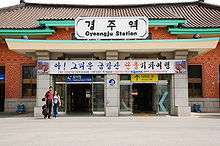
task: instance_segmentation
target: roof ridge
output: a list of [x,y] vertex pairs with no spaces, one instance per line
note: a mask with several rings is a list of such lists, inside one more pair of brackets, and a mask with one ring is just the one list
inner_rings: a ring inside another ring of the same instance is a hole
[[19,4],[11,6],[0,8],[0,14],[2,12],[9,11],[19,8],[26,6],[25,5],[25,3],[20,3],[22,4]]
[[109,8],[126,7],[137,7],[154,6],[165,6],[176,5],[195,4],[200,3],[200,1],[193,1],[189,2],[181,2],[165,3],[158,3],[142,4],[131,4],[115,5],[97,5],[81,4],[59,4],[47,3],[49,4],[45,3],[37,3],[25,2],[25,5],[28,6],[46,6],[63,7],[73,7],[90,8]]
[[179,2],[163,3],[159,3],[141,4],[132,4],[114,5],[98,5],[80,4],[62,4],[38,3],[26,2],[22,3],[12,6],[1,8],[0,7],[0,12],[5,11],[9,11],[14,9],[19,8],[26,6],[43,6],[48,7],[46,6],[61,7],[72,7],[89,8],[113,8],[130,7],[139,7],[156,6],[162,6],[179,5],[189,5],[196,4],[202,6],[200,5],[207,7],[218,8],[216,9],[220,8],[220,6],[218,5],[211,4],[203,2],[200,0],[195,0],[197,1],[183,2]]
[[200,2],[200,0],[198,4],[199,6],[203,6],[209,8],[214,8],[220,10],[220,5],[212,4],[204,2]]
[[[146,4],[124,5],[80,5],[58,4],[51,4],[29,3],[24,3],[17,5],[0,9],[0,15],[1,19],[0,28],[35,28],[41,25],[35,21],[42,20],[73,20],[80,16],[90,17],[88,16],[100,17],[126,17],[145,16],[151,19],[186,19],[187,23],[182,25],[182,27],[220,27],[220,24],[217,18],[220,16],[219,6],[207,4],[200,0],[200,1],[183,2],[175,3],[164,3]],[[12,15],[14,19],[7,19],[12,17]],[[208,16],[207,18],[206,13]]]
[[204,2],[200,0],[195,0],[197,1],[183,2],[179,2],[163,3],[159,3],[141,4],[132,4],[114,5],[98,5],[80,4],[58,4],[36,3],[26,2],[22,3],[12,6],[0,8],[0,12],[5,11],[9,11],[14,9],[19,8],[26,6],[45,6],[64,7],[72,7],[89,8],[113,8],[130,7],[138,7],[155,6],[162,6],[179,5],[188,5],[197,4],[197,5],[211,8],[215,8],[220,9],[220,6],[218,5],[207,3]]

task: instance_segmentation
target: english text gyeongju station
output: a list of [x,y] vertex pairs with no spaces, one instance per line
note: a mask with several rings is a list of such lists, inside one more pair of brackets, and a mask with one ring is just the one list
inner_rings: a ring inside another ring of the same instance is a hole
[[69,114],[84,114],[111,116],[129,115],[141,113],[170,114],[168,115],[189,116],[194,104],[200,104],[202,112],[220,112],[219,92],[220,52],[220,6],[208,4],[201,0],[192,2],[160,4],[127,5],[107,6],[79,5],[47,4],[27,3],[21,0],[20,4],[0,9],[0,112],[15,112],[17,105],[23,103],[27,112],[34,112],[34,116],[40,116],[43,103],[42,99],[49,86],[53,86],[62,97],[62,112]]

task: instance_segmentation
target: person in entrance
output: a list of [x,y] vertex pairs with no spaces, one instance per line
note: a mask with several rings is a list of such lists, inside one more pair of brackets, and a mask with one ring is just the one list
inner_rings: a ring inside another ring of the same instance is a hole
[[53,115],[56,119],[58,115],[58,108],[61,107],[61,100],[59,95],[56,90],[55,92],[54,90],[53,104]]
[[47,118],[48,115],[48,119],[50,119],[52,110],[53,97],[54,97],[53,87],[51,86],[50,86],[48,91],[46,92],[45,97],[47,109],[47,113],[48,112],[46,116],[43,117],[46,118]]

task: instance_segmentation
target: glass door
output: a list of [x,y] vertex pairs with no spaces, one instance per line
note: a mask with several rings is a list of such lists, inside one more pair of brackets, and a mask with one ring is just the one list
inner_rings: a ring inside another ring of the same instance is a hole
[[168,84],[167,80],[161,80],[155,87],[155,107],[158,115],[159,114],[168,114],[170,110],[170,96],[169,91]]
[[104,114],[104,83],[93,83],[92,86],[92,110],[93,114],[97,113],[101,113],[100,112]]
[[130,85],[120,85],[120,112],[132,112],[132,93],[131,95],[132,90],[132,86]]
[[60,96],[61,98],[61,108],[58,110],[61,112],[66,112],[66,110],[67,104],[66,106],[67,103],[66,98],[67,100],[66,96],[67,98],[67,91],[66,93],[67,89],[67,84],[55,84],[55,89]]

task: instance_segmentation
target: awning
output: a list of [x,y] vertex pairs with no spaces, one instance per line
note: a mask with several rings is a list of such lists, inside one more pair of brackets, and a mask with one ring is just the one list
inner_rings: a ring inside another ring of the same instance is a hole
[[197,51],[200,53],[208,51],[215,48],[219,42],[219,38],[203,38],[199,39],[178,39],[170,40],[172,39],[166,40],[39,40],[17,39],[6,39],[7,44],[10,50],[12,50],[21,53],[33,52],[40,51],[44,51],[46,50],[50,52],[62,52],[66,53],[71,52],[104,52],[108,50],[117,50],[120,52],[166,52],[180,50]]

